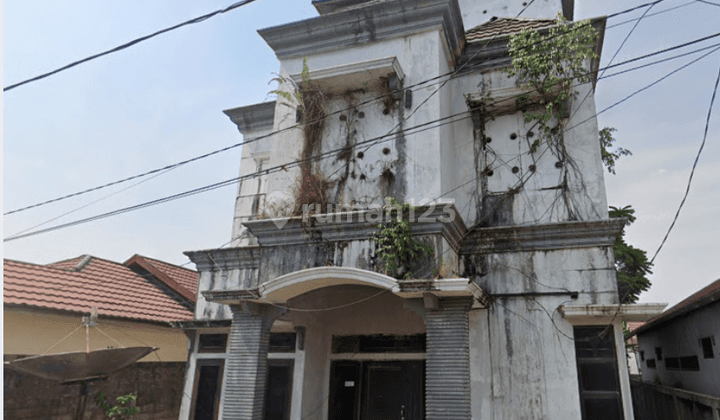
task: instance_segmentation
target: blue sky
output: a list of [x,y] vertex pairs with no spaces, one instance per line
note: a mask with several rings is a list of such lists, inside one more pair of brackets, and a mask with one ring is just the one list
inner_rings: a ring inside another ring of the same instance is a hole
[[[258,0],[235,11],[168,33],[120,52],[3,94],[3,198],[5,211],[64,195],[196,156],[240,141],[242,137],[221,110],[269,100],[270,80],[279,67],[273,53],[255,30],[317,15],[309,1]],[[683,194],[692,162],[702,139],[704,123],[720,59],[720,51],[599,117],[600,126],[616,127],[619,144],[634,153],[618,162],[616,175],[606,174],[608,202],[615,206],[634,205],[639,220],[628,230],[628,242],[654,253],[670,223]],[[127,1],[19,2],[4,2],[3,86],[17,82],[174,24],[229,5],[231,1]],[[179,264],[188,262],[182,251],[216,248],[229,241],[235,186],[71,228],[5,243],[4,257],[44,264],[86,253],[120,262],[137,253]],[[720,276],[720,220],[720,102],[713,116],[707,142],[685,207],[668,241],[656,261],[652,290],[643,295],[642,301],[676,302]],[[5,216],[2,236],[6,237],[112,194],[99,202],[45,225],[49,226],[162,197],[237,176],[240,157],[239,149],[169,171],[123,192],[134,182],[17,214]],[[720,8],[696,2],[642,21],[617,57],[616,62],[717,32]],[[696,56],[599,81],[595,102],[599,111]],[[620,11],[643,1],[576,1],[576,18],[594,17]],[[607,29],[602,62],[606,64],[633,24]],[[681,0],[665,0],[650,13],[689,3]],[[642,10],[611,20],[609,25],[642,15]]]

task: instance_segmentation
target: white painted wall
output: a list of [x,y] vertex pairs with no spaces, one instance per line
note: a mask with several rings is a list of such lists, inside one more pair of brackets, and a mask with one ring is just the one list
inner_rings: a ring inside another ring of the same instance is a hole
[[464,27],[466,31],[488,21],[493,17],[510,17],[514,18],[519,15],[520,18],[531,18],[554,19],[558,12],[562,12],[562,4],[561,0],[535,0],[521,15],[520,13],[531,0],[486,0],[482,1],[472,0],[458,0],[461,10]]
[[[644,352],[645,361],[642,362],[642,378],[644,382],[659,383],[666,386],[679,388],[694,392],[720,397],[720,302],[716,302],[711,305],[676,319],[671,323],[654,330],[638,335],[639,351]],[[692,371],[666,369],[665,362],[666,357],[680,357],[698,355],[700,371]],[[705,337],[714,337],[714,351],[715,357],[711,359],[704,359],[700,339]],[[655,347],[662,347],[663,361],[656,361],[655,369],[647,367],[647,360],[656,358]]]

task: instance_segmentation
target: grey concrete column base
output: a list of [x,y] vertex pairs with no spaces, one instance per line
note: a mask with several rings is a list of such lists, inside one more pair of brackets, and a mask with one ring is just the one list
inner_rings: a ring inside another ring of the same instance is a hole
[[471,409],[469,339],[469,323],[468,312],[472,304],[472,299],[468,297],[440,299],[438,308],[433,310],[427,310],[426,317],[427,339],[426,364],[426,393],[425,397],[426,415],[426,420],[471,420]]
[[229,340],[229,350],[226,363],[225,393],[222,420],[262,420],[267,370],[267,355],[269,347],[269,331],[277,314],[266,305],[250,304],[243,303],[239,305],[231,305],[233,316]]

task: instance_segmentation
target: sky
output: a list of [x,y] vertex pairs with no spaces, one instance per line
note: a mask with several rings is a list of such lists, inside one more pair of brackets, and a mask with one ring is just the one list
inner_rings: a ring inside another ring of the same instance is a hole
[[[318,15],[308,0],[259,0],[196,25],[191,25],[3,94],[3,207],[5,212],[155,169],[242,141],[241,134],[221,110],[267,101],[279,62],[256,30]],[[711,94],[720,63],[719,51],[597,117],[601,127],[615,127],[618,144],[634,153],[619,160],[615,175],[605,173],[608,203],[615,206],[633,205],[638,220],[627,230],[627,242],[654,254],[670,224],[684,194],[693,161],[702,140]],[[13,0],[4,2],[3,43],[3,87],[228,5],[233,1],[142,1],[104,2],[81,0],[70,2]],[[4,243],[4,258],[43,264],[88,254],[122,263],[136,253],[178,264],[188,263],[183,251],[218,248],[229,242],[236,185],[70,228]],[[641,295],[641,302],[677,302],[720,277],[720,102],[718,98],[704,150],[697,167],[688,199],[668,240],[654,262],[651,290]],[[3,238],[40,224],[47,227],[178,193],[238,176],[241,152],[239,148],[162,173],[52,204],[3,217]],[[643,19],[612,62],[617,62],[718,32],[720,8],[699,1],[665,0],[648,13],[682,7]],[[599,111],[700,55],[694,55],[599,81],[595,99]],[[576,1],[575,19],[607,15],[645,1]],[[607,29],[601,63],[606,66],[635,22]],[[609,20],[608,27],[642,15],[641,10]],[[694,47],[718,43],[718,37]]]

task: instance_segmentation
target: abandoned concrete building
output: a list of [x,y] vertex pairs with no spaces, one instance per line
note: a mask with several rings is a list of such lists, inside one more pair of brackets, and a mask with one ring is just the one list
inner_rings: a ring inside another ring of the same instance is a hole
[[[194,321],[177,323],[189,335],[189,360],[180,419],[278,419],[291,420],[429,419],[498,420],[525,419],[633,419],[621,320],[645,320],[661,310],[659,305],[619,305],[612,246],[624,223],[608,217],[592,82],[574,84],[567,111],[554,119],[555,129],[544,138],[514,99],[521,95],[536,100],[525,85],[502,70],[510,64],[508,36],[524,29],[547,31],[555,25],[558,12],[573,20],[573,0],[516,1],[478,0],[317,0],[318,17],[258,31],[280,60],[278,100],[225,111],[244,136],[243,160],[230,248],[186,252],[201,274]],[[424,250],[392,267],[380,254],[379,225],[387,226],[394,215],[382,210],[387,198],[415,205],[410,244]],[[591,47],[600,56],[606,19],[601,17],[590,21],[598,37]],[[598,70],[599,56],[582,63],[589,70]]]

